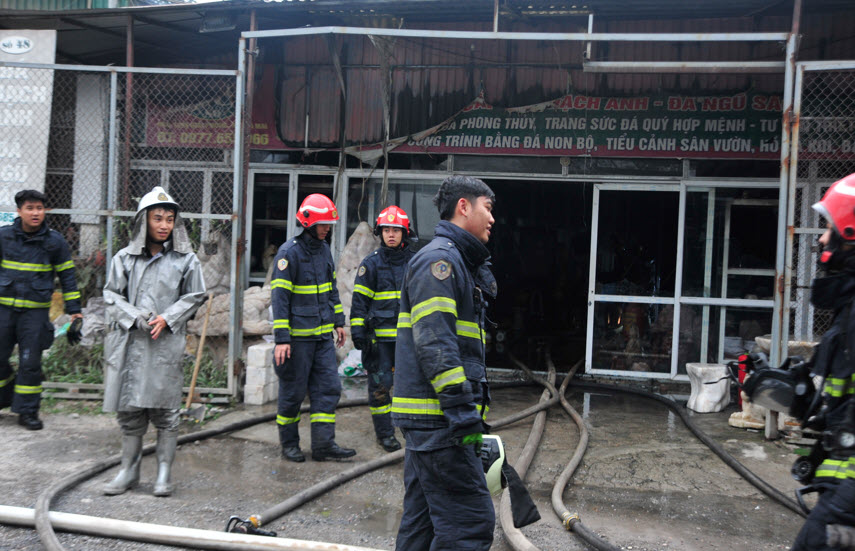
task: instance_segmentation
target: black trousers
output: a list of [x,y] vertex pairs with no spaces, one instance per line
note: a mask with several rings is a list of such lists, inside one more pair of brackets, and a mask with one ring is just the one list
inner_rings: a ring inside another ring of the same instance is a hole
[[495,514],[491,496],[487,487],[482,465],[472,446],[452,446],[431,451],[419,452],[406,449],[404,469],[405,492],[402,517],[396,540],[396,551],[487,551],[491,547],[495,522]]
[[855,527],[855,479],[848,478],[842,480],[835,486],[822,494],[805,522],[792,547],[792,551],[822,551],[834,549],[826,544],[826,525],[838,524]]
[[[0,408],[10,406],[13,412],[21,414],[33,414],[38,412],[41,398],[43,375],[41,367],[41,353],[53,336],[53,327],[49,320],[49,310],[45,308],[15,309],[0,305]],[[9,359],[16,343],[19,347],[17,376],[13,371]]]
[[292,340],[291,345],[291,357],[282,364],[273,366],[279,379],[278,412],[277,419],[281,447],[294,447],[299,446],[298,424],[300,419],[300,407],[307,393],[310,401],[311,441],[312,449],[324,448],[333,444],[335,435],[335,410],[341,396],[341,384],[338,373],[333,338],[325,338],[321,340]]
[[363,358],[363,365],[366,370],[368,379],[368,391],[369,405],[375,432],[377,439],[395,435],[391,419],[391,393],[394,376],[395,342],[376,342],[371,353]]

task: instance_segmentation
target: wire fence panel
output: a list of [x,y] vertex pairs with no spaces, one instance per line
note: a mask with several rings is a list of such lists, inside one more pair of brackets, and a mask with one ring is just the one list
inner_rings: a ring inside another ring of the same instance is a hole
[[[232,292],[231,276],[236,257],[231,243],[238,209],[233,200],[236,75],[201,71],[145,71],[130,73],[118,68],[113,72],[89,68],[4,64],[0,68],[0,123],[5,133],[0,139],[0,224],[11,224],[15,216],[14,194],[22,189],[38,189],[47,194],[48,225],[62,234],[71,246],[84,305],[101,296],[110,256],[126,245],[139,199],[155,186],[162,186],[179,203],[181,214],[202,264],[207,287],[216,295]],[[218,388],[233,388],[229,366],[232,362],[228,344],[219,343],[221,350],[211,353],[222,366],[223,378],[212,383]],[[205,347],[217,346],[217,339],[209,339]]]
[[817,272],[816,263],[817,240],[825,229],[826,221],[810,207],[818,202],[832,183],[855,171],[855,70],[805,70],[802,82],[800,104],[796,106],[799,124],[797,129],[799,145],[796,180],[792,265],[791,310],[790,324],[792,337],[798,340],[816,341],[831,326],[832,311],[816,309],[810,304],[810,285]]

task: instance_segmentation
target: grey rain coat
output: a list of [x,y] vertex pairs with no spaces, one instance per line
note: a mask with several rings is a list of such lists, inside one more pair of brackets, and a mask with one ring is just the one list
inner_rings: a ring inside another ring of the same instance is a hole
[[[180,407],[183,382],[182,358],[186,344],[185,339],[186,324],[205,299],[205,286],[200,262],[195,254],[181,219],[177,215],[173,233],[160,254],[151,258],[145,248],[147,232],[146,210],[137,213],[130,243],[113,257],[104,292],[106,312],[104,412],[127,411],[133,408],[155,408],[176,409]],[[168,327],[154,341],[148,331],[138,330],[135,325],[138,315],[164,316]]]

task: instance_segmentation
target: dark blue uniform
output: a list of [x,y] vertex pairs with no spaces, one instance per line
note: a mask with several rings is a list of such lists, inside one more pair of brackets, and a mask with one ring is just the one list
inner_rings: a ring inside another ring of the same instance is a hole
[[[851,356],[855,346],[855,279],[850,272],[816,280],[836,281],[838,285],[833,294],[838,304],[832,326],[824,335],[815,353],[813,372],[825,375],[825,382],[822,392],[822,408],[820,414],[824,419],[825,431],[831,434],[855,433],[855,364]],[[817,469],[813,483],[824,488],[817,503],[812,510],[791,549],[800,551],[833,549],[826,544],[826,525],[836,524],[855,527],[855,447],[845,448],[830,446],[826,448],[829,457]]]
[[352,340],[373,340],[377,342],[368,353],[363,349],[363,364],[368,374],[369,405],[376,435],[380,439],[394,435],[391,419],[391,393],[395,361],[395,347],[400,294],[406,267],[414,253],[407,247],[392,249],[382,246],[363,259],[356,276],[350,317]]
[[326,448],[334,442],[335,430],[335,409],[341,395],[341,387],[335,355],[334,328],[344,326],[345,320],[336,285],[336,274],[329,245],[304,231],[300,236],[287,242],[280,247],[275,258],[273,276],[271,283],[274,320],[274,336],[276,344],[291,344],[291,358],[274,368],[280,380],[277,419],[282,447],[299,447],[298,423],[300,419],[300,406],[308,390],[311,407],[310,411],[312,450]]
[[[44,224],[33,235],[23,232],[20,218],[16,218],[12,225],[0,227],[0,334],[0,408],[11,405],[13,413],[33,414],[38,412],[42,390],[41,352],[52,343],[54,328],[48,317],[54,286],[55,274],[59,276],[67,313],[72,314],[81,312],[80,295],[77,289],[74,268],[69,247],[61,235]],[[9,358],[16,343],[19,347],[19,369],[16,377],[9,363]]]
[[486,296],[496,296],[496,283],[488,267],[489,254],[485,246],[468,232],[447,221],[442,221],[436,227],[435,238],[410,260],[401,293],[392,412],[394,425],[402,429],[406,439],[404,509],[396,543],[397,550],[487,550],[491,547],[495,516],[480,460],[472,447],[457,445],[464,435],[484,432],[482,420],[490,401],[486,381],[484,335]]

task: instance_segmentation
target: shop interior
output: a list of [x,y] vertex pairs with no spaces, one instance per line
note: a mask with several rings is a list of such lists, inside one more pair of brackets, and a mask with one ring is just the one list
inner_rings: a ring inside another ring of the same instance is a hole
[[[685,373],[685,362],[717,362],[753,348],[755,337],[770,333],[777,215],[777,188],[688,188],[686,196],[680,293],[682,297],[743,299],[755,302],[733,306],[681,303],[679,329],[674,333],[674,302],[677,273],[679,194],[674,186],[659,186],[658,191],[629,186],[625,189],[599,188],[597,218],[592,218],[595,184],[549,180],[487,179],[497,196],[496,221],[489,245],[500,296],[489,309],[488,366],[513,368],[508,352],[536,349],[538,343],[550,343],[554,358],[565,366],[585,356],[587,340],[591,341],[591,369],[614,374],[639,372],[672,373],[672,341],[677,334],[677,374]],[[255,179],[250,275],[262,281],[269,258],[286,238],[284,215],[288,202],[288,174],[268,175]],[[432,200],[441,179],[389,178],[386,203],[404,207],[418,236],[416,250],[429,241],[438,218]],[[346,231],[348,238],[361,220],[372,224],[382,207],[381,179],[349,179]],[[309,193],[331,193],[333,180],[328,176],[298,175],[297,203]],[[593,312],[589,319],[589,287],[593,222],[596,226],[595,278]]]

